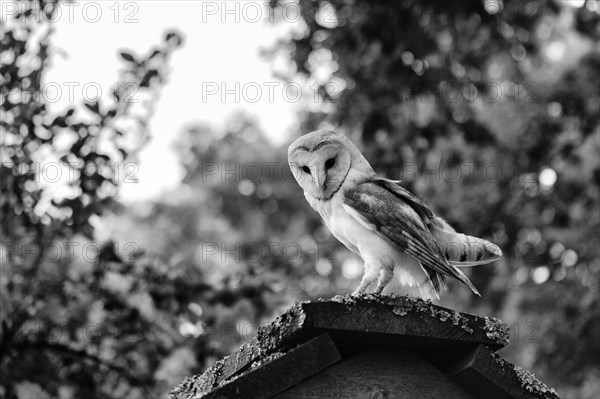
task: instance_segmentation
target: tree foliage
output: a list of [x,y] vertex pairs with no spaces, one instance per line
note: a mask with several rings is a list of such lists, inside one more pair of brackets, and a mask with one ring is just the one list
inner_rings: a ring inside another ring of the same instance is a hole
[[[518,363],[540,371],[542,379],[559,386],[567,397],[591,397],[599,393],[598,340],[599,330],[598,276],[600,271],[600,255],[598,243],[600,165],[598,160],[600,130],[599,57],[600,17],[596,3],[589,1],[577,8],[565,1],[389,1],[374,2],[355,0],[305,1],[300,2],[305,29],[290,41],[281,43],[279,51],[290,51],[296,70],[288,79],[303,76],[321,80],[321,97],[332,102],[332,112],[308,112],[303,130],[309,131],[321,126],[337,126],[362,144],[365,155],[380,174],[403,179],[404,183],[461,231],[491,238],[503,247],[505,258],[495,266],[473,269],[472,279],[485,293],[486,305],[472,304],[481,312],[498,314],[517,329],[530,325],[536,339],[515,344],[510,355]],[[322,79],[324,65],[332,70],[329,79]],[[573,347],[586,348],[574,357]],[[282,7],[276,0],[272,7]]]
[[[148,322],[146,281],[160,279],[160,272],[133,266],[119,257],[112,243],[96,242],[93,233],[93,222],[114,207],[118,184],[122,179],[123,167],[148,140],[147,122],[166,75],[169,56],[182,42],[176,32],[167,33],[163,42],[143,57],[121,52],[124,63],[119,82],[110,98],[56,111],[41,93],[48,66],[57,52],[50,42],[53,29],[51,22],[58,7],[57,1],[31,1],[21,3],[21,13],[3,22],[1,80],[2,198],[0,204],[1,209],[2,275],[1,283],[0,396],[5,397],[85,397],[126,396],[143,392],[153,386],[153,372],[166,338],[171,331],[152,331],[151,346],[144,343]],[[132,286],[127,296],[121,296],[118,287]],[[138,91],[135,100],[131,95],[131,87]],[[130,254],[132,248],[120,248]]]

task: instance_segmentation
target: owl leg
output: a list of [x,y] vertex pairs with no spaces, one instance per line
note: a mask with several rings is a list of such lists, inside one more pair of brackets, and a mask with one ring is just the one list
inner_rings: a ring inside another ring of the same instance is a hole
[[378,276],[378,268],[366,262],[364,266],[365,271],[363,277],[359,286],[351,295],[356,296],[363,294],[370,284],[376,280]]
[[393,277],[393,266],[391,267],[382,266],[379,272],[379,276],[377,285],[373,293],[376,294],[381,294],[382,292],[392,279]]

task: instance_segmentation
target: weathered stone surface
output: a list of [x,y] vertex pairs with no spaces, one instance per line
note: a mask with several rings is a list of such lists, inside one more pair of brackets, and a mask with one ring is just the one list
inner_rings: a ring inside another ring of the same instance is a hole
[[[437,350],[446,351],[439,356],[453,356],[464,348],[483,345],[494,351],[508,344],[509,331],[506,325],[494,318],[477,316],[441,307],[420,299],[408,296],[385,296],[368,294],[359,297],[337,296],[331,299],[296,304],[274,320],[270,325],[259,328],[255,338],[235,352],[219,361],[201,375],[188,378],[171,392],[171,399],[193,399],[200,398],[233,380],[244,377],[248,372],[279,358],[291,350],[324,332],[329,333],[336,344],[348,347],[385,345],[433,352],[437,356]],[[528,389],[538,384],[529,383],[523,388]]]

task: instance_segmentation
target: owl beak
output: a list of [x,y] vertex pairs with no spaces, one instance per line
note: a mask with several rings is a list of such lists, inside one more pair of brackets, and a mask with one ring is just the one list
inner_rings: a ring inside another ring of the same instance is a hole
[[313,173],[312,172],[313,177],[313,183],[324,191],[325,189],[326,180],[326,176],[324,168],[321,168],[315,167]]

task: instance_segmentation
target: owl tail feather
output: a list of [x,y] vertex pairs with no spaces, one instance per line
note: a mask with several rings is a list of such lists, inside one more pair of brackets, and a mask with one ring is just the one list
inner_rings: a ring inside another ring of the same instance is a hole
[[[425,284],[418,286],[422,296],[434,299],[434,295],[439,301],[439,294],[446,289],[446,276],[433,270],[428,270],[426,273],[429,279],[430,285]],[[459,280],[470,288],[476,295],[481,297],[481,295],[474,285],[462,271],[451,265],[453,269],[453,275]]]
[[451,265],[460,267],[481,265],[489,263],[499,259],[502,255],[501,249],[496,245],[486,240],[458,233],[445,221],[439,217],[435,216],[429,219],[428,227],[430,231],[439,244],[448,261]]
[[[481,297],[481,295],[477,289],[474,285],[462,271],[456,268],[455,269],[456,273],[457,272],[459,280],[470,288],[477,296]],[[451,262],[452,267],[454,267]]]

